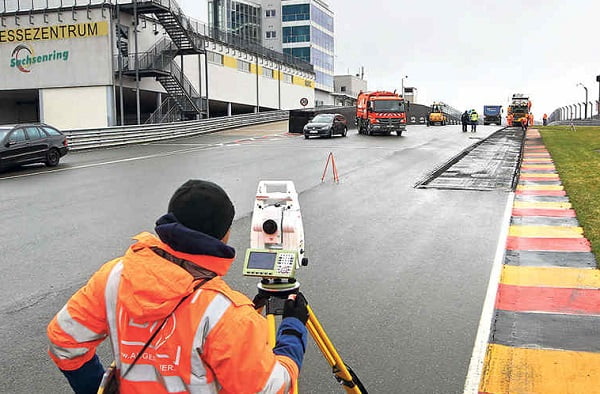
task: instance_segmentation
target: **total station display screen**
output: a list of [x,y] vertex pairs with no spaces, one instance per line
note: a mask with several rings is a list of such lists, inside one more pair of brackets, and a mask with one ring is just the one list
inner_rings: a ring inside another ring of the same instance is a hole
[[248,261],[247,268],[252,269],[256,269],[273,270],[275,265],[277,254],[268,252],[250,252]]

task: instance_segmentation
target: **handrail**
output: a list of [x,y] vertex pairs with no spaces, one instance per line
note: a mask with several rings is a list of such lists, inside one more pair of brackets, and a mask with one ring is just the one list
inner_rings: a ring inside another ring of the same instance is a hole
[[68,130],[64,131],[67,137],[71,150],[77,150],[92,149],[158,141],[215,132],[244,126],[289,120],[289,111],[268,111],[257,113],[181,122],[158,124],[123,126],[103,128]]

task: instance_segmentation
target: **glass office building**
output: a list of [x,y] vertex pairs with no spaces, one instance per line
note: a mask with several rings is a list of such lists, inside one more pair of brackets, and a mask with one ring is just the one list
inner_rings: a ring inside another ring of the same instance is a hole
[[283,52],[310,62],[315,68],[317,89],[332,92],[334,88],[334,26],[333,13],[326,2],[321,0],[283,0],[281,4],[282,36]]
[[261,5],[257,2],[245,0],[208,0],[208,11],[209,27],[226,32],[247,40],[261,42]]

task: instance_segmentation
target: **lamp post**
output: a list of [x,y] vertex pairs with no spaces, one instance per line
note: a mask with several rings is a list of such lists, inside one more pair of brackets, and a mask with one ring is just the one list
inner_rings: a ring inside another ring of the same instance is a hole
[[401,95],[403,99],[404,97],[404,79],[406,79],[409,77],[405,75],[405,76],[401,78]]
[[[585,111],[585,115],[583,119],[585,119],[587,118],[587,114],[588,96],[588,91],[587,87],[586,87],[581,83],[579,83],[575,86],[582,86],[585,90],[585,107],[584,105]],[[581,111],[580,114],[581,116]]]
[[600,76],[599,74],[596,78],[596,80],[599,84],[599,91],[598,102],[599,102],[598,109],[598,114],[600,119]]

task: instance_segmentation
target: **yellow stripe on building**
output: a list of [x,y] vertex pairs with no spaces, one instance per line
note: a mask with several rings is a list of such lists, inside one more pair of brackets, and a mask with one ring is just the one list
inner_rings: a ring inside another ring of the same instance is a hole
[[223,64],[224,66],[237,69],[237,59],[233,57],[229,56],[223,56]]
[[293,84],[304,87],[314,88],[314,81],[297,76],[294,75],[293,78]]
[[547,178],[552,179],[558,179],[558,174],[537,173],[526,173],[524,172],[520,174],[520,176],[527,177]]
[[509,236],[545,238],[583,238],[583,231],[582,227],[558,226],[530,226],[514,225],[509,227]]
[[519,201],[515,201],[513,205],[514,208],[535,209],[571,209],[572,204],[568,202],[537,202]]
[[97,22],[89,22],[74,24],[43,26],[35,26],[11,29],[0,30],[0,43],[28,42],[33,41],[55,40],[104,36],[108,35],[109,28],[107,21],[99,21]]
[[517,190],[564,190],[563,186],[561,185],[517,185]]
[[551,394],[600,393],[600,353],[593,353],[555,350],[518,348],[495,344],[489,344],[486,355],[484,368],[480,385],[479,391],[487,393],[538,393]]
[[547,267],[516,266],[504,265],[500,282],[507,285],[549,287],[574,288],[600,288],[600,270],[594,269]]

